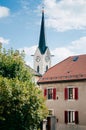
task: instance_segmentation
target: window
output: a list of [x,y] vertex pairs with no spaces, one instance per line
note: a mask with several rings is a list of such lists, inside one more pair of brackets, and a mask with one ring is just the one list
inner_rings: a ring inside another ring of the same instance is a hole
[[39,74],[39,66],[37,66],[37,71]]
[[49,116],[54,115],[54,109],[50,109],[48,110],[49,114],[48,113]]
[[46,67],[46,72],[48,69],[48,64]]
[[47,88],[49,89],[44,89],[44,96],[46,96],[48,100],[49,99],[56,99],[56,88]]
[[70,123],[74,123],[75,121],[75,112],[73,111],[68,111],[68,122]]
[[75,62],[78,60],[79,56],[74,56],[73,59],[74,63]]
[[78,98],[78,88],[74,88],[70,87],[69,88],[65,88],[64,92],[65,100],[70,99],[72,100],[73,99],[77,100]]
[[47,93],[48,99],[52,99],[53,97],[53,89],[48,89],[48,95]]
[[68,95],[69,99],[74,99],[74,88],[69,88],[69,94]]
[[79,121],[78,116],[78,111],[65,111],[65,123],[73,123],[78,124],[78,119]]

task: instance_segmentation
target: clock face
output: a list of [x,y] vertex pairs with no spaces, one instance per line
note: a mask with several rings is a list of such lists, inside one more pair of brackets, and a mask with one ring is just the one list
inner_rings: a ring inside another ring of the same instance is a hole
[[36,58],[37,63],[38,62],[42,59],[38,56]]
[[47,57],[46,55],[45,60],[47,63],[50,59],[50,57],[48,56]]

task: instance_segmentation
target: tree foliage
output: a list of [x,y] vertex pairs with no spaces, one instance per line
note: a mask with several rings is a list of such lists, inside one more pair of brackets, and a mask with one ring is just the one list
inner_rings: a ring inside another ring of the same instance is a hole
[[29,69],[25,66],[24,59],[24,53],[21,53],[21,54],[17,51],[15,51],[11,49],[7,51],[4,49],[0,48],[0,130],[37,130],[39,126],[41,121],[47,116],[47,107],[46,109],[44,98],[43,98],[41,90],[35,86],[34,82],[32,80],[32,76],[30,73]]

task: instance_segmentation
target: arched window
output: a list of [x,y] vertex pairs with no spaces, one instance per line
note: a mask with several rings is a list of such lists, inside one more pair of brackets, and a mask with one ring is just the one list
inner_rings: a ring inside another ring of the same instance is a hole
[[48,69],[48,64],[46,67],[46,72]]
[[37,71],[39,74],[39,70],[40,70],[38,65],[37,67]]

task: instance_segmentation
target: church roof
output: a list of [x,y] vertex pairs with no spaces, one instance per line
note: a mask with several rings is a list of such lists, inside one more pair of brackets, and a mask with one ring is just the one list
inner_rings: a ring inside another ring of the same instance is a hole
[[36,71],[28,65],[25,66],[30,70],[30,71],[32,75],[36,76],[41,77],[41,74]]
[[43,54],[44,54],[47,48],[45,38],[45,33],[44,20],[44,10],[42,10],[42,17],[41,26],[40,33],[39,42],[39,46],[38,47],[42,55]]
[[59,63],[49,69],[42,77],[43,78],[40,78],[38,82],[39,84],[42,83],[46,83],[59,82],[66,81],[64,82],[69,81],[83,80],[85,79],[86,81],[86,54],[83,55],[71,56]]

